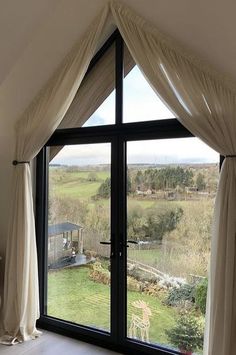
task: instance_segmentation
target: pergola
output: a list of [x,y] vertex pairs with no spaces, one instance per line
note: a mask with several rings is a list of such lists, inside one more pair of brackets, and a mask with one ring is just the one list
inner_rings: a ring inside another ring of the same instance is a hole
[[82,233],[83,227],[79,226],[79,225],[68,222],[63,223],[55,224],[48,226],[48,249],[49,257],[54,261],[59,258],[68,254],[68,251],[71,251],[73,247],[78,250],[78,253],[83,254],[83,235]]

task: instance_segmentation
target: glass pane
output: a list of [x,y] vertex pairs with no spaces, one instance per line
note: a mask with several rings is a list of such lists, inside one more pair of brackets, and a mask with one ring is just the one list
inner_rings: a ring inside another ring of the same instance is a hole
[[110,245],[100,243],[110,241],[110,164],[111,148],[109,143],[97,144],[74,145],[62,147],[51,147],[50,155],[52,159],[49,165],[49,199],[48,222],[48,287],[47,314],[57,318],[110,332]]
[[124,79],[124,92],[123,115],[123,123],[153,120],[168,119],[176,117],[172,113],[159,98],[155,93],[139,69],[136,65]]
[[83,105],[86,104],[88,105],[88,110],[86,114],[90,113],[90,115],[87,119],[83,126],[83,127],[98,126],[111,124],[115,124],[115,89],[114,91],[115,83],[115,49],[113,45],[104,55],[95,66],[91,71],[86,79],[86,82],[89,82],[89,89],[86,94],[88,96],[89,94],[89,99],[83,100]]
[[186,138],[182,139],[174,139],[128,142],[127,146],[128,182],[127,204],[128,208],[127,225],[128,247],[127,270],[127,298],[128,308],[127,321],[128,337],[147,343],[158,344],[176,350],[185,350],[195,354],[202,354],[207,286],[207,270],[210,254],[211,224],[218,180],[219,162],[219,155],[196,138]]

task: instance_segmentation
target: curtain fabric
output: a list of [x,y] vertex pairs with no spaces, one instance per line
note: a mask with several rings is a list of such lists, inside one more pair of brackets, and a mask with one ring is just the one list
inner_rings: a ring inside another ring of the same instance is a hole
[[[211,147],[223,155],[236,155],[236,95],[235,86],[201,63],[196,61],[150,26],[142,19],[116,1],[114,1],[111,9],[116,23],[132,55],[156,93],[177,116],[179,121],[196,136],[200,138]],[[236,294],[236,247],[235,243],[236,235],[236,157],[227,157],[223,163],[215,206],[213,226],[207,318],[204,355],[229,355],[236,354],[235,330],[236,326],[236,303],[234,302]]]
[[[6,256],[3,311],[3,322],[5,333],[2,341],[12,343],[12,338],[16,338],[20,341],[35,338],[40,334],[35,327],[36,321],[39,317],[38,273],[37,266],[37,257],[35,237],[35,227],[32,194],[32,185],[29,164],[19,164],[14,167],[14,181],[13,204],[10,229],[7,243]],[[108,19],[108,8],[107,6],[91,26],[82,39],[76,45],[65,59],[54,75],[32,103],[17,124],[16,131],[16,160],[21,161],[31,161],[37,154],[60,123],[69,107],[84,76],[91,60],[96,50],[100,38]]]
[[[113,45],[98,62],[94,68],[88,73],[81,84],[69,108],[59,126],[58,129],[81,127],[100,106],[115,88],[115,49]],[[126,46],[124,46],[124,77],[134,68],[135,63]],[[50,162],[54,157],[64,146],[58,147],[50,147]]]
[[[141,18],[117,1],[111,1],[110,9],[116,23],[133,57],[156,92],[176,115],[184,126],[214,149],[224,155],[236,155],[236,130],[235,109],[236,88],[231,82],[221,77],[180,48],[149,25]],[[236,291],[235,244],[236,224],[235,220],[236,204],[236,159],[227,157],[223,163],[215,207],[209,292],[208,297],[208,311],[205,344],[205,355],[231,355],[236,353],[236,343],[234,338],[236,319],[236,305],[234,301]],[[4,325],[7,332],[24,340],[39,335],[34,325],[38,316],[38,287],[34,221],[30,173],[28,164],[15,166],[14,205],[7,247],[4,295]],[[91,59],[106,22],[108,11],[107,7],[89,30],[85,37],[74,49],[26,112],[17,125],[17,139],[16,156],[17,160],[31,160],[38,152],[62,120],[74,97]]]
[[[73,101],[61,123],[58,128],[73,128],[82,126],[112,92],[115,87],[115,48],[113,45],[107,53],[103,56],[92,70],[86,75]],[[124,46],[124,76],[126,76],[134,66],[135,63],[126,46]]]

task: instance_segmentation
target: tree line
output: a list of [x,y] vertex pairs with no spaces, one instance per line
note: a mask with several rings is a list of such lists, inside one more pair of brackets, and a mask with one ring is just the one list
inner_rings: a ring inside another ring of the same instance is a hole
[[[175,167],[168,167],[157,169],[150,168],[143,171],[139,170],[133,173],[128,172],[127,183],[127,193],[138,191],[137,190],[156,190],[176,189],[177,187],[182,188],[188,187],[195,186],[197,190],[202,191],[206,189],[206,183],[204,175],[199,172],[194,182],[194,173],[189,169],[185,169],[179,166]],[[111,182],[110,178],[107,178],[100,186],[97,193],[98,197],[104,198],[108,198],[110,196]]]
[[158,169],[152,169],[150,168],[143,171],[138,170],[136,174],[133,178],[133,183],[134,181],[135,188],[142,188],[154,190],[162,190],[170,188],[176,188],[177,186],[181,187],[185,187],[192,186],[194,182],[193,179],[193,173],[190,169],[185,169],[179,166],[173,167],[168,166],[164,168]]

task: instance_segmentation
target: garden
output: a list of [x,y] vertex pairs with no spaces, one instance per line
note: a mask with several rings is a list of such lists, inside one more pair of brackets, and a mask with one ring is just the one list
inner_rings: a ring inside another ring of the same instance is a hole
[[[128,238],[136,241],[128,248],[127,273],[127,328],[128,336],[143,341],[178,349],[184,354],[202,354],[207,286],[207,269],[210,251],[210,232],[214,199],[218,173],[217,166],[209,164],[200,166],[190,166],[155,169],[148,169],[144,167],[130,167],[128,178],[128,215],[127,226]],[[50,168],[49,224],[67,221],[83,226],[84,254],[88,259],[87,264],[48,271],[48,314],[52,316],[87,326],[110,332],[110,283],[109,248],[99,243],[110,239],[110,187],[109,170],[107,166],[84,168],[63,166]]]

